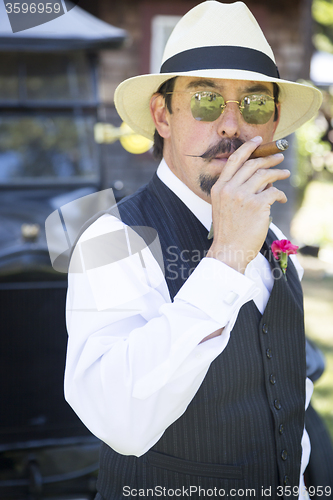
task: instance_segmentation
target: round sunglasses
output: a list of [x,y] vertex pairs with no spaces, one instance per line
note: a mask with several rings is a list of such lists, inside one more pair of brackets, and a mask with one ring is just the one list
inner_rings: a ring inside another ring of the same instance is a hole
[[[258,125],[267,123],[272,116],[275,110],[275,101],[273,97],[265,94],[251,94],[244,97],[241,101],[231,100],[225,101],[222,95],[212,91],[195,91],[191,97],[191,109],[192,115],[196,120],[206,122],[212,122],[218,119],[223,112],[228,102],[233,102],[237,103],[240,111],[245,121],[250,124]],[[174,91],[167,94],[172,94],[176,92],[193,93],[186,91]]]

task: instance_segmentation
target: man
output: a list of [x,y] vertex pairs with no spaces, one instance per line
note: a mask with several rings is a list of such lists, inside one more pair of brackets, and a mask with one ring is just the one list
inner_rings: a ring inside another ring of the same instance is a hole
[[[179,21],[166,46],[160,75],[139,76],[123,82],[116,91],[115,102],[120,115],[137,132],[151,138],[155,132],[155,148],[164,157],[152,182],[93,222],[80,238],[72,259],[82,265],[83,273],[69,273],[68,316],[69,337],[65,389],[66,397],[87,427],[103,441],[98,486],[98,498],[181,496],[287,497],[304,498],[302,476],[309,457],[309,440],[304,428],[304,415],[312,384],[306,381],[302,294],[299,279],[303,273],[296,259],[289,260],[285,277],[270,248],[273,241],[284,237],[270,222],[270,206],[276,202],[286,203],[286,195],[272,184],[289,176],[289,172],[276,167],[284,160],[281,154],[255,159],[248,159],[259,145],[289,134],[316,113],[322,98],[316,89],[279,79],[272,51],[253,16],[241,1],[230,5],[208,0],[192,9]],[[164,257],[161,264],[154,234],[143,227],[154,228]],[[213,221],[213,239],[207,238]]]

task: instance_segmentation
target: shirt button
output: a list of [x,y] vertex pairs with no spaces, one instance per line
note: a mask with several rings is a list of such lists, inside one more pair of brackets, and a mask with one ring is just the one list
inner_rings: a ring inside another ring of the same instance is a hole
[[282,450],[281,455],[282,460],[286,461],[288,457],[288,454],[286,450]]
[[284,477],[284,485],[287,486],[290,484],[290,480],[288,476],[286,474]]
[[274,405],[277,410],[280,410],[282,406],[281,405],[280,401],[277,399],[274,401]]
[[272,353],[271,349],[268,348],[266,351],[266,355],[268,359],[271,359],[272,357]]
[[274,385],[275,385],[276,381],[276,376],[273,374],[271,374],[269,378],[271,384]]
[[262,329],[263,333],[266,334],[268,333],[269,329],[268,330],[268,326],[267,324],[263,324]]
[[279,433],[281,436],[284,432],[284,424],[280,424],[279,427]]

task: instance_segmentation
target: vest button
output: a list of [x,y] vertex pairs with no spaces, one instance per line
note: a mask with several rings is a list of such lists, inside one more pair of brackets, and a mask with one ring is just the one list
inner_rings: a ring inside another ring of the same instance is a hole
[[277,398],[274,402],[274,405],[277,410],[280,410],[282,407],[280,402]]
[[266,355],[268,359],[271,359],[272,357],[272,353],[271,349],[268,348],[266,351]]
[[282,450],[281,455],[282,460],[286,461],[288,457],[288,454],[286,450]]
[[269,329],[267,324],[263,324],[262,329],[263,333],[266,334],[268,333]]
[[271,374],[269,378],[271,384],[274,385],[275,385],[276,381],[276,376],[273,374]]
[[279,433],[281,436],[284,432],[284,424],[280,424],[279,427]]
[[290,484],[290,480],[288,476],[286,474],[284,477],[284,485],[287,486]]

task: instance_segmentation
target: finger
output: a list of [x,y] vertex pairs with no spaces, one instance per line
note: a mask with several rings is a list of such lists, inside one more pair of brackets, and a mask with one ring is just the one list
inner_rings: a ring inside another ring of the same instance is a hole
[[261,192],[266,189],[268,184],[272,184],[277,181],[287,179],[290,175],[290,170],[272,169],[259,169],[242,185],[252,193],[257,193]]
[[246,142],[235,151],[230,156],[224,167],[217,183],[223,184],[229,181],[239,169],[245,162],[262,141],[262,137],[258,136]]
[[257,191],[256,194],[258,194],[263,191],[268,189],[273,186],[273,183],[268,183],[261,191]]
[[274,186],[272,186],[258,194],[257,196],[261,198],[261,202],[265,205],[270,206],[274,204],[276,202],[282,203],[286,203],[287,201],[287,197],[284,192],[278,189]]
[[243,184],[249,180],[258,170],[263,169],[269,169],[276,166],[281,163],[284,159],[284,155],[280,153],[275,155],[246,161],[240,169],[235,173],[233,177],[230,181],[235,185],[239,185]]

